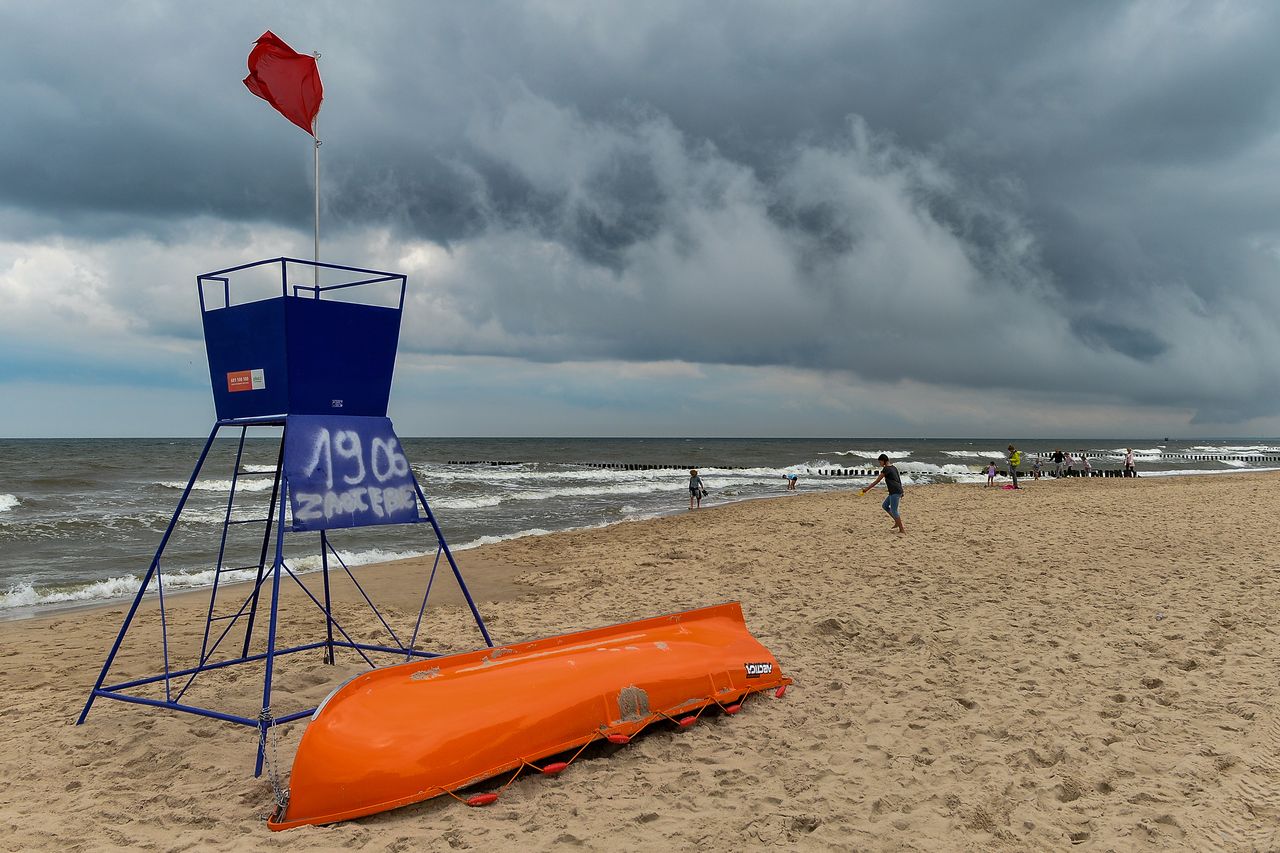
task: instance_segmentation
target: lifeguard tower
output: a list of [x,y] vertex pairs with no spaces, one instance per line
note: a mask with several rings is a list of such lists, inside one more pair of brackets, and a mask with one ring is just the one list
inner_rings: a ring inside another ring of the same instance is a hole
[[[428,599],[444,558],[486,645],[494,645],[387,414],[407,279],[401,274],[281,257],[198,275],[197,286],[217,417],[77,723],[83,724],[97,697],[186,712],[258,729],[255,776],[262,772],[270,727],[310,716],[315,707],[277,712],[273,706],[273,674],[281,657],[318,649],[329,664],[340,650],[351,650],[373,669],[382,663],[437,656],[419,646]],[[175,660],[177,646],[165,599],[165,552],[210,458],[233,458],[224,510],[211,567],[212,580],[199,650],[185,661]],[[330,540],[330,530],[393,524],[418,524],[436,554],[412,623],[397,633]],[[153,596],[159,619],[158,671],[109,684],[108,676],[145,600]],[[236,711],[212,707],[189,697],[207,672],[245,666],[262,667],[261,706]],[[352,587],[385,630],[386,640],[360,639],[348,630],[331,594],[331,575]],[[297,587],[302,608],[316,615],[317,635],[288,646],[277,641],[279,628],[298,614],[281,611],[282,583]],[[243,489],[246,441],[258,441],[263,432],[278,443],[274,464],[255,467],[254,476],[272,478],[268,501]],[[319,571],[308,575],[297,568],[298,541],[314,538]],[[233,559],[246,551],[246,530],[257,560]],[[253,580],[240,587],[229,585],[231,579]],[[220,441],[225,430],[235,442]]]

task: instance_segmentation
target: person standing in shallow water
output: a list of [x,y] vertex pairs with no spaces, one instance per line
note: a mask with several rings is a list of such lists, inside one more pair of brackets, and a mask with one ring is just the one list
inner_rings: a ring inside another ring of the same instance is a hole
[[690,509],[700,508],[701,499],[706,493],[703,483],[696,469],[690,469],[689,490]]
[[882,453],[878,458],[882,470],[872,483],[860,491],[859,495],[864,495],[884,479],[889,493],[881,506],[894,522],[894,529],[900,534],[905,534],[905,529],[899,511],[899,505],[903,492],[903,488],[900,474],[896,466],[890,464],[888,456]]

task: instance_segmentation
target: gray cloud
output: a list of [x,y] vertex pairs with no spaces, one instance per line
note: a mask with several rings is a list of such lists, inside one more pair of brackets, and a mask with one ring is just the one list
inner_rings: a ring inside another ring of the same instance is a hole
[[[269,26],[299,50],[320,49],[327,96],[321,117],[327,256],[393,266],[418,244],[444,249],[411,271],[420,282],[405,345],[424,353],[500,356],[546,362],[610,359],[785,367],[980,390],[1056,389],[1098,401],[1196,409],[1198,422],[1227,424],[1280,413],[1280,336],[1275,326],[1280,249],[1280,76],[1273,71],[1280,12],[1269,4],[949,3],[387,4],[367,12],[334,2],[174,11],[143,5],[79,8],[73,24],[45,22],[37,8],[0,6],[0,220],[13,240],[144,241],[162,246],[254,246],[254,229],[305,239],[310,217],[308,140],[239,86],[250,41]],[[164,295],[165,276],[104,252],[101,297],[149,334],[177,339],[198,334],[185,302]]]

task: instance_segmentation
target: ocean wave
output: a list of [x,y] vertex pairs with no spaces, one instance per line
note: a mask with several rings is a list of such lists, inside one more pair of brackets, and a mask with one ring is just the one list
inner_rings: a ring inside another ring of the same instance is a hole
[[[13,585],[0,595],[0,610],[28,607],[60,604],[104,602],[136,595],[141,583],[141,576],[126,575],[69,587],[38,588],[29,583]],[[399,552],[375,548],[356,552],[338,551],[343,561],[350,567],[422,556],[428,552],[418,551]],[[163,583],[166,591],[207,587],[212,586],[215,575],[214,569],[164,572]],[[321,557],[317,554],[298,558],[286,558],[286,564],[294,571],[307,573],[321,570]],[[253,581],[256,576],[256,569],[223,572],[219,584]],[[154,580],[150,591],[155,592],[157,588]],[[331,559],[330,567],[339,569]]]
[[[544,470],[514,470],[509,467],[477,466],[463,470],[453,468],[414,464],[413,469],[424,483],[439,482],[473,482],[481,484],[500,484],[539,483],[557,481],[627,481],[677,480],[688,476],[688,468],[673,469],[630,470],[610,468],[583,468],[561,467]],[[698,467],[701,473],[729,476],[740,475],[756,470],[778,471],[783,469],[729,469],[712,466]]]
[[834,451],[837,456],[853,456],[872,460],[876,460],[882,452],[889,456],[892,459],[899,459],[908,457],[912,455],[912,451],[904,450],[868,451],[856,450],[850,450],[846,451]]
[[902,473],[925,474],[966,475],[975,473],[974,469],[969,466],[951,463],[942,465],[920,462],[894,463]]
[[0,512],[7,512],[15,508],[20,505],[20,501],[14,494],[0,494]]
[[[1133,448],[1134,457],[1145,456],[1160,456],[1166,451],[1162,448]],[[1123,457],[1127,452],[1129,448],[1117,448],[1107,451],[1111,454],[1117,454]]]
[[459,551],[531,536],[547,535],[553,531],[541,528],[531,528],[512,533],[496,535],[486,535],[458,546],[453,546],[452,551]]
[[1217,446],[1202,445],[1189,447],[1189,451],[1200,454],[1208,454],[1213,453],[1233,455],[1248,455],[1280,453],[1280,447],[1269,445],[1255,445],[1243,446],[1221,445]]
[[270,473],[274,474],[276,467],[273,463],[264,465],[258,464],[242,464],[241,469],[242,473]]
[[567,486],[557,489],[539,489],[524,491],[514,491],[499,495],[429,499],[431,507],[441,509],[473,509],[494,507],[507,502],[533,502],[561,498],[606,497],[672,491],[675,485],[669,482],[634,482],[607,484],[592,486]]
[[941,451],[942,454],[953,458],[968,458],[985,459],[1002,460],[1006,458],[1006,454],[997,450],[992,450],[988,451]]
[[[274,478],[260,479],[249,479],[239,478],[236,485],[237,491],[252,492],[269,491],[274,485]],[[229,492],[231,485],[231,479],[212,479],[208,480],[198,480],[193,487],[193,491],[202,491]],[[185,489],[188,484],[184,481],[156,481],[151,484],[163,488],[181,490]]]
[[1169,477],[1193,475],[1223,475],[1256,473],[1280,471],[1280,468],[1272,467],[1232,467],[1224,469],[1181,469],[1158,471],[1140,471],[1139,477]]
[[483,509],[499,506],[503,500],[503,496],[483,495],[484,496],[448,498],[428,498],[429,505],[435,509]]

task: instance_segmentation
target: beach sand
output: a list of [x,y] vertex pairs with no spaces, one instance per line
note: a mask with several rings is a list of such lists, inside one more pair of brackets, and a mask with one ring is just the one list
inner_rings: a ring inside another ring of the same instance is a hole
[[[262,820],[271,808],[271,784],[252,777],[253,730],[217,721],[100,699],[83,727],[73,724],[127,608],[120,605],[0,624],[0,849],[305,850],[693,850],[774,847],[808,850],[989,850],[1272,849],[1280,846],[1280,635],[1275,614],[1280,595],[1279,475],[1033,482],[1019,493],[960,484],[909,488],[902,505],[908,536],[893,535],[877,494],[803,494],[740,503],[600,529],[514,540],[458,555],[496,642],[504,643],[740,599],[750,628],[796,681],[784,698],[757,697],[737,716],[710,715],[689,730],[657,729],[625,748],[576,763],[560,777],[520,779],[491,807],[471,810],[446,797],[336,826],[271,833]],[[359,667],[349,661],[326,667],[317,651],[291,656],[277,678],[276,712],[309,706]],[[412,624],[429,560],[357,569],[376,600],[391,601],[392,626]],[[461,651],[482,643],[456,593],[427,614],[428,648]],[[253,716],[261,675],[209,672],[188,696]],[[113,670],[112,681],[156,669],[161,639],[153,605]],[[172,596],[169,635],[198,641],[207,595]],[[294,592],[286,598],[287,638],[323,636],[315,609]],[[304,725],[297,722],[278,737],[278,762],[287,767]],[[376,621],[350,618],[362,636],[374,637]],[[355,594],[335,581],[335,595],[350,610]],[[195,647],[175,638],[170,652],[179,658]]]

